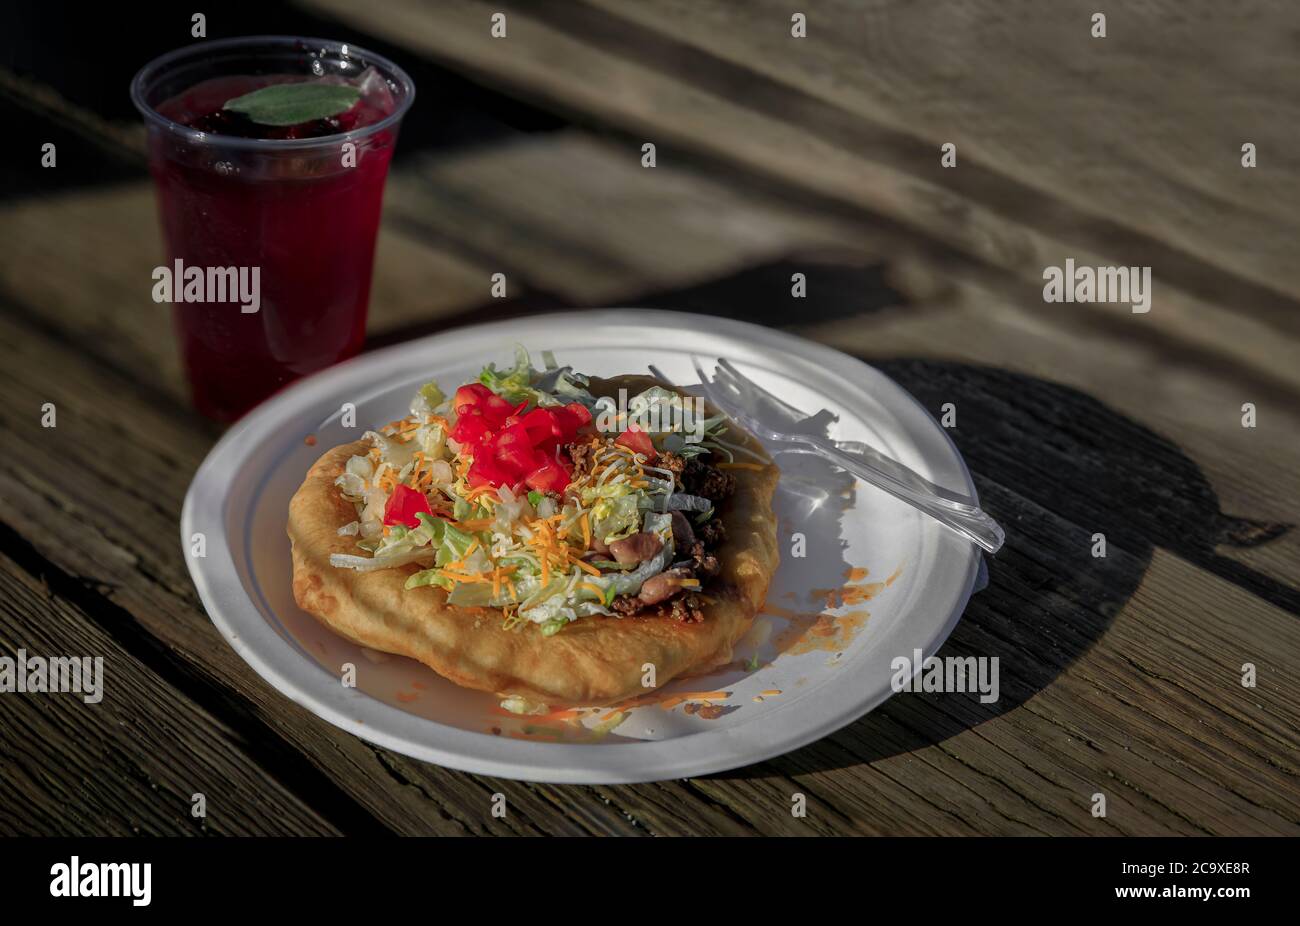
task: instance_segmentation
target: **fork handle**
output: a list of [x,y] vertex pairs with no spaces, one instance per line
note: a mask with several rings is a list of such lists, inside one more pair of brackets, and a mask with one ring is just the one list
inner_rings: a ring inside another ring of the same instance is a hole
[[940,497],[930,492],[918,490],[837,447],[831,442],[795,439],[787,442],[793,445],[806,447],[868,483],[924,512],[950,529],[972,541],[991,554],[998,552],[1005,540],[1005,533],[999,524],[978,506]]

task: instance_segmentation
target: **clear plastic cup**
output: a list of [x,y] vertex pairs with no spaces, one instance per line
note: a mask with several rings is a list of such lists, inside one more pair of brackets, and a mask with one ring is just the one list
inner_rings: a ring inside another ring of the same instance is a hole
[[[131,97],[147,122],[149,163],[156,187],[167,253],[166,274],[155,272],[155,298],[170,299],[194,403],[201,413],[221,421],[233,420],[288,382],[354,355],[362,347],[383,189],[401,120],[416,94],[410,78],[394,63],[354,45],[310,38],[260,36],[204,42],[164,55],[144,67],[132,81]],[[270,127],[235,124],[222,109],[224,102],[270,84],[302,80],[351,83],[361,90],[361,99],[344,114],[300,126]]]

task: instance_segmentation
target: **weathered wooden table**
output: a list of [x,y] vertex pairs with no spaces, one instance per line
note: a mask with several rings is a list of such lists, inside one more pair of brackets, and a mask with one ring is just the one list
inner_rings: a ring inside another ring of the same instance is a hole
[[[188,480],[220,432],[190,412],[165,310],[148,298],[161,241],[124,80],[147,56],[188,41],[189,14],[131,61],[51,71],[13,45],[0,75],[0,106],[10,127],[0,209],[0,650],[104,655],[109,688],[101,705],[59,696],[0,694],[0,831],[57,833],[1272,834],[1300,832],[1300,534],[1300,272],[1300,69],[1292,49],[1300,17],[1289,2],[1140,4],[1110,9],[1105,38],[1092,36],[1092,6],[1078,2],[806,2],[807,38],[792,38],[790,4],[620,0],[361,4],[316,0],[262,11],[258,24],[210,13],[209,37],[274,30],[345,37],[397,56],[421,86],[390,182],[372,301],[374,345],[469,322],[559,306],[650,305],[749,318],[829,344],[881,366],[932,409],[957,406],[956,440],[1009,540],[943,653],[1001,657],[1002,699],[902,694],[839,733],[774,762],[708,778],[626,787],[560,787],[487,779],[416,762],[342,733],[270,689],[222,640],[197,602],[176,530]],[[1065,262],[1153,268],[1151,312],[1111,304],[1043,302],[1043,269]],[[489,276],[507,273],[511,299],[489,299]],[[39,168],[41,141],[58,144],[58,168]],[[807,274],[808,299],[790,299],[794,272]],[[809,797],[807,818],[790,815],[794,791]],[[492,793],[505,793],[511,813],[490,815]],[[208,796],[205,820],[189,814],[195,792]],[[107,89],[89,74],[101,65],[120,81]],[[507,13],[506,38],[489,32],[496,11]],[[644,143],[656,145],[657,167],[642,167]],[[1094,793],[1107,795],[1106,817],[1092,816]],[[1255,145],[1258,167],[1242,167],[1245,143]],[[41,426],[46,403],[57,408],[57,428]],[[956,145],[956,167],[940,165],[946,143]]]

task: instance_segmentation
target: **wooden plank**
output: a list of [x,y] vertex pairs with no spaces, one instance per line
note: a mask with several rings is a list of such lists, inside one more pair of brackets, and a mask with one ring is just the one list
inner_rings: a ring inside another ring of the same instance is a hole
[[[1088,535],[1067,521],[1016,499],[1014,492],[985,483],[985,503],[1012,528],[1011,540],[992,568],[992,584],[974,600],[942,654],[1000,657],[1002,701],[988,708],[962,695],[898,695],[864,719],[806,751],[777,760],[776,767],[812,771],[855,796],[871,795],[870,773],[892,775],[928,797],[951,817],[908,818],[906,805],[891,808],[872,832],[1087,833],[1295,833],[1300,825],[1300,791],[1295,778],[1297,696],[1287,649],[1297,634],[1295,618],[1163,551],[1151,551],[1149,560],[1112,547],[1110,558],[1088,575],[1083,564],[1063,576],[1076,537],[1086,551]],[[1242,660],[1260,665],[1261,688],[1247,691],[1239,685]],[[1105,820],[1090,817],[1091,794],[1107,793],[1110,812]]]
[[[1300,422],[1293,394],[1234,366],[1216,367],[1212,357],[1189,359],[1181,345],[1156,338],[1130,337],[1091,325],[1087,313],[1032,310],[965,282],[924,312],[902,310],[881,314],[869,327],[842,320],[811,326],[801,333],[873,362],[924,357],[952,365],[953,390],[965,388],[973,375],[1005,370],[1061,385],[1058,402],[1092,409],[1091,396],[1125,419],[1139,449],[1125,455],[1123,465],[1161,473],[1167,462],[1185,483],[1185,502],[1200,522],[1177,524],[1149,514],[1149,504],[1140,504],[1129,520],[1146,526],[1149,541],[1171,543],[1181,531],[1182,555],[1227,573],[1232,563],[1285,587],[1257,586],[1278,596],[1299,586],[1300,533],[1287,527],[1300,522],[1300,452],[1293,439]],[[1070,462],[1041,460],[1058,420],[1043,420],[1039,430],[1019,436],[1025,445],[971,464],[989,473],[1037,461],[1047,471]],[[1241,405],[1254,402],[1260,416],[1257,428],[1243,428]],[[904,384],[927,396],[921,366]],[[943,400],[962,404],[962,394],[940,397],[928,389],[936,415]]]
[[403,229],[463,248],[480,264],[578,304],[609,304],[651,290],[670,290],[729,275],[742,268],[774,259],[794,250],[839,247],[850,237],[862,248],[872,239],[828,217],[791,209],[768,199],[746,196],[707,176],[673,167],[642,168],[639,150],[576,132],[559,132],[480,150],[440,157],[428,156],[395,177],[388,217]]
[[[293,785],[273,778],[225,721],[162,680],[150,667],[121,646],[91,618],[9,557],[0,553],[0,632],[9,658],[21,647],[28,656],[102,658],[102,700],[91,705],[76,693],[40,694],[7,693],[0,697],[0,726],[6,772],[0,779],[0,831],[10,834],[70,835],[195,834],[329,835],[339,832],[292,791]],[[194,794],[204,795],[204,817],[192,816]]]
[[[1235,145],[1208,165],[1194,157],[1247,130],[1235,119],[1185,153],[1187,129],[1146,138],[1133,125],[1173,130],[1165,110],[1178,83],[1164,79],[1125,108],[1107,108],[1116,95],[1090,89],[1106,82],[1074,80],[1076,72],[1098,70],[1097,46],[1061,38],[1076,20],[1084,37],[1089,15],[1048,14],[1022,3],[1011,16],[971,13],[977,40],[968,51],[904,56],[909,66],[939,69],[938,75],[884,74],[873,57],[859,57],[849,70],[817,70],[818,87],[852,95],[859,108],[781,81],[812,80],[817,44],[786,57],[750,53],[742,67],[737,44],[759,31],[750,17],[721,29],[710,22],[729,8],[706,4],[635,6],[654,28],[630,20],[634,4],[619,4],[616,14],[584,3],[493,4],[463,0],[430,8],[416,0],[398,0],[379,11],[330,0],[303,3],[571,115],[614,126],[633,139],[659,143],[661,164],[676,164],[670,150],[692,153],[756,188],[774,187],[806,206],[885,229],[903,246],[954,262],[960,274],[1007,272],[1029,292],[1041,291],[1043,268],[1073,258],[1081,264],[1151,264],[1158,289],[1152,321],[1166,337],[1216,352],[1243,367],[1264,364],[1273,375],[1295,386],[1298,373],[1266,335],[1285,331],[1288,351],[1300,329],[1296,295],[1300,289],[1285,243],[1295,237],[1290,214],[1258,205],[1296,199],[1285,134],[1294,121],[1273,110],[1289,106],[1285,83],[1262,97],[1268,117],[1250,121],[1249,131],[1279,155],[1273,171],[1243,177]],[[1214,12],[1202,2],[1172,31],[1201,49],[1228,29],[1236,41],[1258,41],[1265,57],[1283,54],[1281,35],[1265,17]],[[1042,104],[1007,101],[978,82],[1000,80],[1009,65],[1025,66],[1024,85],[1051,88],[1056,108],[1062,79],[1073,81],[1065,112],[1099,113],[1067,133],[1043,132]],[[923,6],[877,5],[875,17],[854,15],[838,4],[831,8],[847,49],[871,48],[870,30],[898,18],[911,35],[928,28]],[[1128,80],[1150,77],[1130,48],[1135,31],[1159,35],[1149,10],[1112,41]],[[895,91],[894,119],[913,127],[907,135],[869,111],[882,80],[917,88]],[[952,137],[976,149],[955,171],[939,167],[936,144]],[[1245,206],[1204,189],[1219,181],[1228,188],[1257,184]],[[1189,95],[1213,114],[1233,105],[1235,94]],[[1250,315],[1249,338],[1222,340],[1223,330],[1239,315]],[[509,10],[509,38],[492,39],[490,13]],[[1174,293],[1197,300],[1197,311],[1164,311]],[[788,34],[789,11],[781,10],[763,42]],[[1094,173],[1080,171],[1079,162],[1114,166],[1104,189]],[[998,130],[985,153],[975,129],[989,120]],[[978,71],[980,79],[949,81],[936,93],[936,79]],[[965,29],[940,31],[964,43],[972,30]],[[1122,308],[1097,304],[1090,309],[1111,316]],[[1200,87],[1187,66],[1174,73]],[[960,96],[966,85],[982,89],[968,100]],[[898,71],[900,55],[881,57]],[[1016,32],[1026,20],[1042,28]],[[1117,126],[1095,128],[1113,114]]]
[[[808,6],[809,38],[795,41],[789,34],[790,8],[776,0],[756,0],[741,12],[732,4],[686,0],[597,0],[576,4],[545,2],[531,13],[556,24],[588,23],[586,35],[619,35],[630,22],[658,40],[617,48],[625,55],[663,68],[667,48],[689,47],[674,63],[686,75],[732,101],[779,116],[841,144],[874,139],[870,156],[915,179],[939,184],[1027,224],[1062,225],[1061,237],[1099,251],[1140,242],[1138,237],[1082,239],[1111,223],[1295,297],[1300,283],[1287,242],[1300,234],[1300,220],[1286,204],[1300,198],[1300,163],[1292,120],[1300,80],[1283,25],[1300,25],[1292,3],[1256,2],[1229,7],[1207,0],[1182,3],[1175,18],[1157,4],[1137,4],[1109,13],[1106,39],[1090,36],[1094,5],[1073,0],[1048,6],[1030,1],[972,4],[959,12],[898,0],[825,0]],[[938,147],[952,141],[978,170],[938,170]],[[1248,140],[1272,154],[1266,170],[1241,168],[1241,145]],[[760,84],[724,86],[724,76],[749,71],[763,76]],[[1067,208],[1034,217],[1028,211],[1043,201]],[[604,15],[581,16],[573,7],[597,7]],[[775,108],[800,99],[804,106]]]

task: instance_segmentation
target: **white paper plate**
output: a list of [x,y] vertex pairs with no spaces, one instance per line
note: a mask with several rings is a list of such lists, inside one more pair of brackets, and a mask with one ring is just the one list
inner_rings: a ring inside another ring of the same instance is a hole
[[[841,353],[770,329],[714,318],[647,310],[607,310],[533,317],[464,328],[368,354],[302,381],[248,415],[223,437],[200,467],[186,497],[181,526],[186,551],[195,532],[206,535],[206,557],[189,557],[192,579],[213,621],[232,646],[259,674],[291,699],[350,733],[414,757],[479,774],[549,782],[618,783],[689,777],[743,766],[798,748],[848,724],[890,697],[893,658],[934,653],[955,626],[977,581],[981,560],[975,547],[878,490],[851,481],[808,456],[779,456],[783,477],[775,501],[782,561],[768,596],[768,610],[738,647],[732,668],[666,686],[663,694],[729,691],[718,717],[654,703],[637,708],[611,733],[582,742],[581,730],[599,721],[604,710],[561,721],[504,715],[493,696],[458,688],[412,660],[366,652],[322,627],[293,603],[285,523],[288,500],[319,453],[404,414],[415,387],[432,378],[449,387],[472,380],[485,362],[509,363],[514,343],[554,351],[559,362],[598,376],[644,371],[650,362],[679,383],[695,382],[689,357],[725,357],[758,382],[810,414],[824,408],[838,416],[829,431],[836,438],[866,440],[943,486],[975,495],[969,474],[946,434],[914,399],[885,375]],[[830,617],[810,627],[828,592],[844,586],[854,566],[869,573],[848,595],[873,597],[829,611]],[[340,680],[343,663],[356,665],[357,687],[345,687]],[[356,405],[356,429],[341,426],[344,402]],[[804,535],[805,557],[792,556],[796,533]]]

